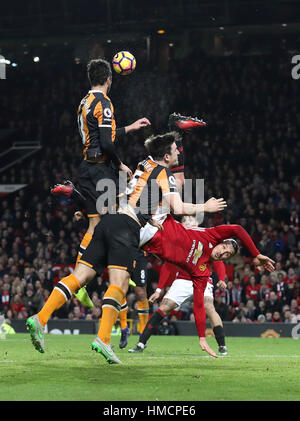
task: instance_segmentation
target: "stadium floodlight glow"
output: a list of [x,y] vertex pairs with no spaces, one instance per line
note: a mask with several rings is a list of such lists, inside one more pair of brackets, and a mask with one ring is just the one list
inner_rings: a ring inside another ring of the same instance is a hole
[[162,29],[158,29],[160,30],[157,30],[157,34],[164,34],[165,32],[166,31]]
[[171,42],[170,44],[169,42],[169,47],[173,47],[174,45],[175,44]]
[[224,30],[224,27],[222,26],[219,27],[220,30]]
[[112,42],[109,38],[107,41],[107,43],[111,43]]
[[281,23],[283,24],[280,26],[285,27],[288,25],[286,23]]
[[35,62],[39,62],[40,60],[41,59],[37,56],[33,58],[34,63]]
[[19,65],[16,63],[11,63],[12,68],[13,67],[17,67]]

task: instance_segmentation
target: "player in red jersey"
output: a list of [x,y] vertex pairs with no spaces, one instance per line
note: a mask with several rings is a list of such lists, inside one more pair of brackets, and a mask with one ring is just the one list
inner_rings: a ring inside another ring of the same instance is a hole
[[[162,320],[173,310],[179,307],[186,302],[192,300],[193,296],[193,286],[191,277],[188,273],[169,263],[164,263],[161,268],[158,286],[154,294],[149,298],[149,302],[154,302],[159,299],[162,290],[170,286],[170,288],[163,298],[158,310],[154,313],[148,321],[138,343],[135,348],[129,350],[130,353],[141,352],[144,350],[149,339]],[[225,345],[225,337],[222,320],[216,311],[213,302],[213,283],[211,278],[209,277],[204,293],[204,304],[206,313],[209,319],[215,335],[219,348],[219,355],[227,355],[227,349]],[[225,279],[226,273],[225,266],[222,261],[213,261],[211,265],[211,271],[216,273],[219,279],[217,285],[220,289],[226,289],[226,284]],[[196,218],[189,216],[183,216],[182,221],[183,225],[187,227],[197,227],[198,225]]]
[[236,243],[232,237],[237,237],[248,249],[254,259],[253,261],[256,266],[271,272],[275,270],[273,265],[275,262],[270,258],[259,253],[259,252],[249,235],[243,227],[239,225],[222,225],[211,228],[204,228],[200,227],[186,228],[180,223],[175,221],[171,215],[168,215],[162,224],[161,230],[147,224],[140,232],[141,241],[140,246],[148,252],[154,254],[161,259],[167,262],[174,264],[190,275],[193,283],[194,293],[194,309],[195,321],[200,341],[200,348],[216,358],[217,356],[214,351],[210,349],[205,338],[206,316],[204,306],[204,291],[210,275],[210,262],[217,260],[225,261],[234,255],[237,250]]
[[[155,311],[148,321],[146,326],[135,348],[129,350],[129,353],[142,352],[146,346],[149,339],[164,318],[170,314],[172,310],[178,308],[187,301],[191,301],[193,297],[193,285],[192,280],[188,273],[181,270],[177,267],[169,263],[164,263],[161,269],[158,287],[155,292],[149,299],[149,302],[153,303],[160,297],[161,293],[165,288],[170,287],[168,291],[163,298],[158,310]],[[227,355],[227,349],[225,345],[225,338],[222,321],[215,309],[213,303],[213,285],[212,280],[209,276],[204,293],[204,307],[214,332],[219,348],[219,355]],[[212,264],[214,273],[224,273],[224,263],[220,261],[214,261]],[[221,288],[226,288],[226,282],[220,281],[216,284]]]

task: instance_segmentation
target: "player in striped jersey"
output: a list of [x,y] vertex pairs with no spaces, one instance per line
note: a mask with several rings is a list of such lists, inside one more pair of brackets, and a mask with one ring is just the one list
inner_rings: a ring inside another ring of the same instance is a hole
[[[130,132],[138,130],[151,124],[147,118],[142,118],[127,126],[122,128],[116,128],[116,123],[114,115],[114,108],[108,94],[112,84],[112,73],[110,64],[106,60],[100,59],[94,59],[89,62],[87,68],[88,77],[91,87],[89,91],[81,101],[77,113],[77,119],[79,132],[82,140],[83,148],[83,159],[79,167],[78,176],[81,193],[84,198],[84,207],[86,210],[89,223],[87,230],[80,244],[76,264],[91,240],[95,227],[100,220],[101,214],[106,213],[106,205],[101,210],[97,208],[97,200],[106,190],[106,186],[101,190],[97,190],[97,183],[101,180],[109,180],[117,186],[117,175],[118,171],[124,171],[129,177],[133,176],[131,170],[120,160],[115,147],[115,140]],[[53,195],[64,194],[70,196],[76,193],[78,198],[82,199],[70,181],[67,185],[56,185],[51,191]],[[78,299],[86,305],[92,307],[93,305],[84,287],[75,293]]]
[[[97,209],[96,203],[99,196],[103,194],[105,190],[96,190],[98,181],[104,179],[112,180],[116,184],[118,170],[123,171],[130,177],[132,176],[131,170],[120,160],[115,147],[115,140],[130,132],[138,130],[151,124],[147,118],[142,118],[131,124],[125,127],[117,129],[114,114],[114,108],[108,94],[112,84],[112,73],[110,64],[106,60],[100,59],[94,59],[89,62],[87,67],[88,77],[91,87],[87,95],[82,99],[78,108],[77,116],[79,132],[81,136],[83,147],[83,159],[79,167],[79,183],[81,192],[86,198],[85,206],[89,220],[89,225],[87,232],[82,241],[77,260],[78,261],[91,239],[95,227],[100,220],[101,210]],[[107,209],[103,209],[104,214]]]

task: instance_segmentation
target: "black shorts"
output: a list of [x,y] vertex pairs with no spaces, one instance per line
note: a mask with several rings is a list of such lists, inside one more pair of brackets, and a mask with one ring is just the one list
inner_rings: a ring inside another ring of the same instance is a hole
[[80,190],[86,199],[85,208],[86,206],[87,215],[88,217],[97,216],[103,213],[101,210],[102,206],[99,202],[97,207],[97,200],[103,193],[108,194],[109,191],[111,195],[111,200],[104,200],[104,206],[115,205],[116,188],[109,190],[107,186],[100,190],[96,190],[98,181],[106,179],[111,180],[114,184],[114,186],[117,186],[117,179],[115,170],[109,164],[103,163],[93,163],[83,160],[79,166],[78,177],[78,181],[80,186]]
[[139,254],[140,228],[139,224],[126,214],[121,214],[117,213],[104,215],[96,227],[91,241],[81,257],[79,262],[84,264],[94,269],[100,276],[106,267],[127,270],[132,276]]
[[132,275],[132,279],[136,286],[142,287],[146,287],[147,283],[147,279],[148,271],[147,265],[148,261],[144,251],[140,249],[137,259],[136,266],[134,270]]

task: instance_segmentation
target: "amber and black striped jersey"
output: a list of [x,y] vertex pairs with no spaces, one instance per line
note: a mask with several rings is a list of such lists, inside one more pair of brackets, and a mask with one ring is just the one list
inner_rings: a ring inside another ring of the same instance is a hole
[[164,207],[162,203],[163,197],[170,194],[178,193],[175,177],[169,169],[159,164],[149,155],[144,161],[140,162],[133,176],[120,200],[120,207],[125,208],[138,218],[138,219],[143,227],[151,218],[160,221],[162,217],[167,215],[170,211],[170,210]]
[[118,165],[120,164],[120,160],[116,152],[114,143],[116,138],[116,124],[114,116],[114,108],[108,96],[99,90],[90,90],[86,96],[82,99],[78,108],[77,116],[78,126],[84,148],[83,151],[84,160],[96,159],[100,158],[107,161],[111,161]]

